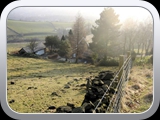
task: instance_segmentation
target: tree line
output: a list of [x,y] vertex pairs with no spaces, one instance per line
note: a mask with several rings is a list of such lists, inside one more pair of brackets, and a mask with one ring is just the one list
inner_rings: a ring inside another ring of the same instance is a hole
[[[104,8],[104,10],[100,13],[100,17],[99,19],[95,21],[95,25],[92,26],[89,32],[84,19],[81,14],[76,15],[76,19],[72,29],[68,32],[68,35],[63,35],[61,39],[57,36],[47,36],[45,39],[45,44],[51,53],[56,52],[61,56],[65,57],[66,59],[70,58],[73,54],[75,55],[76,63],[77,63],[79,58],[83,58],[86,51],[90,50],[92,52],[91,56],[94,63],[98,60],[102,60],[106,61],[107,60],[111,57],[116,57],[122,54],[124,54],[125,55],[127,51],[130,51],[135,52],[141,56],[150,54],[153,50],[153,23],[152,19],[148,17],[144,20],[140,22],[133,19],[129,18],[124,22],[120,24],[119,16],[120,15],[116,14],[113,8]],[[93,34],[92,42],[88,44],[85,40],[86,36],[91,32],[91,34]]]

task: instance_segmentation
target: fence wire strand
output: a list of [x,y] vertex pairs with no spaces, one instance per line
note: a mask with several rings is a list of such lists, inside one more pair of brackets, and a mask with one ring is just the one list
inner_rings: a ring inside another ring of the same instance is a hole
[[[128,64],[126,63],[129,63],[131,58],[131,54],[125,61],[119,70],[110,84],[108,88],[105,92],[100,100],[96,106],[93,112],[94,113],[96,113],[96,111],[103,99],[106,94],[110,88],[112,84],[118,76],[121,71],[124,67],[126,65]],[[115,97],[113,95],[112,99]],[[111,104],[112,101],[109,103]],[[122,77],[121,75],[121,77],[120,80]],[[114,94],[116,93],[115,91]],[[119,80],[119,82],[120,82],[120,81]],[[109,106],[108,105],[108,107],[109,107]],[[108,108],[107,107],[107,109],[108,109]]]

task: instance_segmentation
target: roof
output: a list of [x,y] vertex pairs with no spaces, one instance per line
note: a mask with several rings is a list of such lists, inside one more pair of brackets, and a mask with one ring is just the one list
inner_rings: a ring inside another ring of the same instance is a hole
[[91,35],[87,35],[85,39],[85,40],[87,43],[88,44],[92,42],[93,34],[89,34]]
[[[36,47],[34,48],[34,52],[36,52],[45,48],[45,45],[41,42],[42,43],[38,43]],[[21,48],[26,51],[28,53],[32,53],[32,51],[28,46],[26,47]]]

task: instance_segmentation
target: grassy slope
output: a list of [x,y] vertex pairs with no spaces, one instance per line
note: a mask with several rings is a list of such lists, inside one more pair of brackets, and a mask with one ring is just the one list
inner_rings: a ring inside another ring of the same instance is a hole
[[[7,63],[7,76],[8,80],[7,83],[7,89],[8,87],[7,95],[8,101],[15,100],[15,102],[10,104],[9,102],[9,105],[12,109],[18,112],[23,113],[52,112],[46,109],[50,106],[56,106],[56,107],[64,105],[69,102],[75,104],[76,106],[80,106],[84,98],[85,92],[85,87],[76,87],[76,85],[84,83],[86,83],[86,77],[97,75],[99,70],[100,71],[109,69],[113,69],[114,68],[99,67],[91,66],[93,65],[77,64],[59,63],[47,60],[29,58],[25,58],[12,56],[8,56]],[[71,82],[71,87],[68,89],[64,89],[65,84],[69,83],[67,82]],[[52,92],[56,92],[59,96],[51,96]],[[11,81],[15,82],[14,86],[10,84]],[[28,90],[28,87],[33,87],[33,88]],[[75,81],[74,79],[78,79],[80,81]],[[88,73],[90,72],[94,72],[92,74]]]
[[153,91],[153,66],[151,65],[146,65],[142,66],[134,66],[131,71],[128,83],[125,89],[124,99],[123,97],[122,102],[122,108],[121,112],[124,113],[139,113],[144,112],[150,108],[152,103]]
[[57,28],[70,28],[74,25],[73,24],[72,22],[52,22],[52,23],[55,27],[55,28],[59,29]]
[[[61,28],[61,29],[64,28],[72,27],[73,23],[63,22],[52,22],[52,25],[51,22],[34,22],[20,21],[8,20],[7,22],[7,26],[11,29],[20,34],[23,34],[24,36],[29,38],[30,37],[37,37],[49,35],[53,35],[55,32],[55,30]],[[7,30],[7,34],[10,35],[17,35],[14,32],[8,29]]]
[[53,32],[53,28],[51,26],[48,22],[30,22],[20,21],[8,20],[7,22],[7,26],[12,29],[21,34],[37,33],[49,33]]

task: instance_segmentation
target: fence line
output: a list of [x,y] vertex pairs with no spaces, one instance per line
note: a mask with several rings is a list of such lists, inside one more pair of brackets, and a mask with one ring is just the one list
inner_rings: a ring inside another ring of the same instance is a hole
[[[124,62],[124,66],[122,66],[123,70],[123,72],[121,76],[118,84],[116,90],[117,88],[117,93],[115,92],[113,96],[109,106],[108,107],[106,112],[111,112],[117,113],[120,112],[121,104],[121,99],[123,96],[123,89],[125,85],[125,84],[128,80],[129,75],[130,71],[131,57],[127,57],[129,58]],[[109,110],[110,108],[110,111]]]
[[[100,100],[96,106],[94,110],[94,114],[107,93],[111,87],[113,83],[116,79],[118,76],[119,78],[118,83],[116,87],[116,89],[112,96],[111,100],[107,108],[106,113],[112,112],[116,113],[120,112],[121,103],[121,99],[123,95],[123,89],[125,84],[124,83],[128,81],[129,73],[130,73],[131,63],[131,56],[130,52],[128,52],[127,57],[128,58],[124,61],[124,56],[120,56],[120,58],[122,61],[119,61],[123,63],[120,63],[119,70],[113,79],[108,88],[105,92]],[[122,62],[123,60],[124,62]]]

